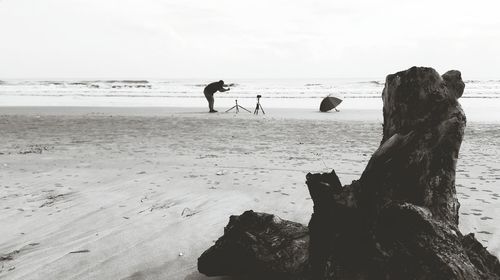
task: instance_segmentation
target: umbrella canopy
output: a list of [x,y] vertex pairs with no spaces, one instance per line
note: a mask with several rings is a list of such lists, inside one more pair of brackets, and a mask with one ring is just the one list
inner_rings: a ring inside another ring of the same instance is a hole
[[330,96],[328,96],[323,99],[320,105],[320,111],[322,112],[326,112],[333,109],[339,105],[342,101],[342,100],[336,97]]

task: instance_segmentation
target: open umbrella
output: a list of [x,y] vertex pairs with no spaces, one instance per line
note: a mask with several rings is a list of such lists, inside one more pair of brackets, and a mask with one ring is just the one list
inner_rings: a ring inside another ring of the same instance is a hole
[[333,109],[339,105],[342,101],[342,100],[336,97],[330,96],[326,96],[322,101],[320,105],[320,111],[322,112],[326,112]]

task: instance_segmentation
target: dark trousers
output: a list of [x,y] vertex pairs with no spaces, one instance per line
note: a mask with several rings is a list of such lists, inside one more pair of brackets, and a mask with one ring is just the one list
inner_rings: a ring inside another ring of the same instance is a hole
[[212,111],[214,110],[213,105],[214,107],[214,99],[213,94],[208,93],[204,93],[205,96],[208,102],[209,106],[209,110]]

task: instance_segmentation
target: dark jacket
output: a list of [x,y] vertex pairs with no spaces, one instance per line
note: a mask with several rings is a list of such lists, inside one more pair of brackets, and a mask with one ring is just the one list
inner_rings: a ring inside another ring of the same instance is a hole
[[224,83],[219,81],[220,82],[214,82],[207,85],[204,89],[204,94],[207,95],[213,95],[215,92],[220,91],[224,91],[223,87],[224,85]]

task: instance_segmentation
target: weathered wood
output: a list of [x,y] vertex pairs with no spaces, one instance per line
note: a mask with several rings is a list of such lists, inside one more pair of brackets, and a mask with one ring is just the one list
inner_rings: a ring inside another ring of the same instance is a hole
[[223,236],[209,249],[202,254],[198,260],[198,270],[208,276],[225,275],[231,275],[244,276],[251,279],[290,279],[302,279],[309,254],[309,236],[307,227],[298,223],[283,220],[274,215],[247,211],[239,216],[231,216],[228,224],[225,228]]
[[464,236],[458,231],[458,203],[455,186],[455,168],[466,122],[466,118],[457,99],[463,95],[464,85],[458,71],[450,71],[441,76],[432,68],[414,67],[407,70],[389,75],[382,95],[384,103],[384,119],[383,136],[380,146],[371,158],[360,179],[343,187],[335,172],[320,174],[307,174],[306,181],[315,208],[307,229],[291,222],[275,221],[275,217],[269,214],[246,212],[240,217],[232,217],[223,237],[200,257],[198,265],[200,272],[210,275],[250,276],[256,279],[468,279],[500,279],[500,264],[497,258],[489,253],[471,234]]
[[381,144],[370,160],[360,180],[362,187],[361,193],[365,196],[362,200],[372,202],[375,211],[387,202],[402,201],[429,208],[435,218],[444,219],[458,225],[458,210],[459,206],[455,190],[455,167],[464,132],[466,119],[457,99],[462,94],[464,87],[458,71],[447,72],[444,76],[449,78],[445,82],[433,68],[413,67],[408,70],[388,75],[382,96],[384,103],[383,111],[384,117],[383,139]]

